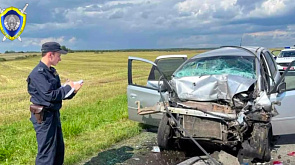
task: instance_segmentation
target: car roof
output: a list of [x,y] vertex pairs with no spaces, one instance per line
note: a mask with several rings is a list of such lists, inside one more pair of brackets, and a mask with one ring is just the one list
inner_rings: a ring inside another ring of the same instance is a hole
[[[225,46],[227,47],[223,47],[209,51],[193,56],[192,59],[206,57],[224,56],[255,56],[251,53],[254,53],[256,55],[258,50],[261,49],[265,49],[262,47],[249,47],[251,46],[246,47],[230,46]],[[258,57],[259,59],[259,56]]]
[[159,60],[157,59],[168,58],[174,58],[172,57],[177,58],[187,58],[187,55],[179,54],[177,55],[162,55],[157,57],[156,59]]

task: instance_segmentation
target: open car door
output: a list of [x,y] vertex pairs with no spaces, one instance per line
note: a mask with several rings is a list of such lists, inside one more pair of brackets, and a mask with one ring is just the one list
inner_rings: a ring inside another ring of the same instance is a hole
[[160,121],[162,117],[162,113],[149,114],[143,115],[138,115],[138,105],[141,108],[150,107],[154,106],[156,103],[160,101],[160,95],[158,91],[158,87],[159,79],[161,75],[159,69],[169,81],[173,73],[181,64],[187,60],[187,55],[167,55],[165,56],[160,56],[153,62],[149,61],[145,59],[134,57],[129,57],[128,62],[128,85],[127,89],[128,105],[128,111],[129,119],[135,121],[149,125],[158,126]]
[[271,95],[271,99],[273,103],[276,103],[275,107],[278,112],[277,116],[273,117],[271,122],[272,124],[273,135],[295,134],[295,125],[294,127],[295,119],[295,69],[294,71],[295,65],[295,61],[293,61],[285,71],[273,90]]

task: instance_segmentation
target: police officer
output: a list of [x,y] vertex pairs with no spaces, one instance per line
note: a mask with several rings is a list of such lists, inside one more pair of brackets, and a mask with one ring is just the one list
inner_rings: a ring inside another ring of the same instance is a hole
[[[42,58],[38,65],[35,67],[29,75],[27,80],[28,84],[28,92],[31,96],[30,100],[33,104],[43,106],[41,122],[37,122],[36,114],[32,113],[30,119],[33,124],[34,128],[36,132],[36,136],[38,145],[38,153],[35,161],[36,165],[62,165],[64,160],[64,144],[61,126],[60,117],[60,113],[59,111],[62,106],[62,100],[67,99],[72,99],[81,87],[83,85],[78,83],[74,83],[71,81],[67,81],[62,87],[61,84],[60,79],[58,74],[53,66],[56,66],[61,59],[61,54],[66,54],[67,52],[61,49],[60,44],[53,42],[47,42],[42,45]],[[71,90],[74,89],[74,92],[70,93]]]

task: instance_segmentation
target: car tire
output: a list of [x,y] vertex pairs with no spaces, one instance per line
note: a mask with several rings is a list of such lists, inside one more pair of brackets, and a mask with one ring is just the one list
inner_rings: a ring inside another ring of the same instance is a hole
[[158,129],[157,138],[158,145],[160,149],[165,150],[171,149],[173,140],[172,139],[172,129],[168,122],[168,117],[166,113],[164,113],[159,125]]
[[272,135],[271,126],[264,123],[254,123],[253,128],[253,130],[250,138],[242,143],[242,149],[239,151],[237,156],[240,163],[246,163],[243,161],[249,159],[251,160],[259,162],[267,162],[271,160],[271,150],[272,144],[271,146],[272,139]]
[[255,140],[253,138],[251,143],[250,141],[250,144],[256,144],[257,149],[260,148],[259,150],[264,151],[261,157],[261,162],[267,162],[271,160],[271,143],[272,137],[271,126],[269,125],[255,123],[254,126],[255,131],[253,131],[253,137],[256,137]]
[[[258,124],[256,124],[255,127],[257,129],[256,134],[257,132],[257,136],[261,137],[255,140],[261,141],[260,142],[259,148],[263,151],[264,151],[262,155],[262,159],[259,161],[263,162],[267,162],[271,160],[271,143],[272,137],[271,126],[262,125]],[[254,144],[254,141],[253,142]]]
[[265,149],[263,157],[263,160],[268,162],[269,161],[271,160],[271,156],[272,144],[272,138],[273,140],[272,135],[272,128],[271,126],[268,130],[268,135],[266,140],[265,141]]

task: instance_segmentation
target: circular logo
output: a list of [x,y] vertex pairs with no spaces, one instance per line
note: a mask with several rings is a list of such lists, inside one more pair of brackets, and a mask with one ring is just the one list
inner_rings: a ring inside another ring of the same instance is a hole
[[7,30],[11,31],[15,31],[19,28],[20,24],[20,20],[18,16],[13,14],[9,14],[11,15],[6,16],[4,20],[4,24]]

